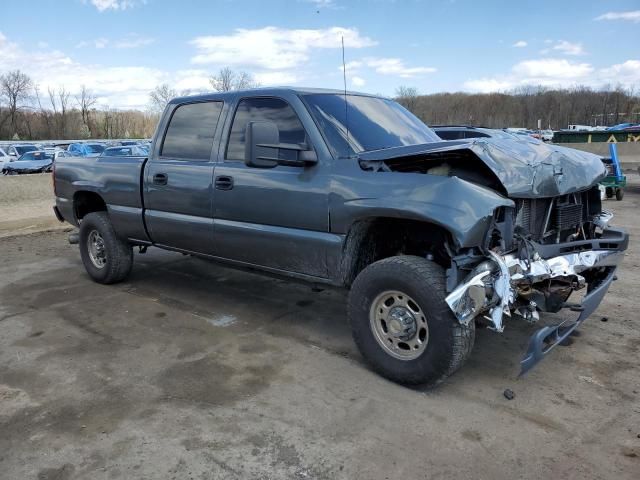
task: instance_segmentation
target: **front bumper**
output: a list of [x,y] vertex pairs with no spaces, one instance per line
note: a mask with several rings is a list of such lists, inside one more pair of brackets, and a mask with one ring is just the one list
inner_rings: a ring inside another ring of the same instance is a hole
[[615,275],[616,267],[609,269],[606,277],[595,285],[584,297],[580,306],[582,310],[577,320],[570,322],[563,322],[556,325],[546,326],[539,329],[530,337],[529,344],[527,351],[521,362],[521,370],[520,375],[525,374],[547,355],[553,348],[564,341],[594,312],[601,302],[609,287],[615,279]]
[[[560,308],[568,308],[581,312],[578,320],[569,324],[563,323],[553,326],[544,327],[536,332],[531,339],[527,353],[522,361],[522,373],[528,371],[556,345],[564,340],[598,307],[614,277],[614,272],[628,246],[629,237],[625,231],[607,227],[606,222],[602,225],[604,229],[599,238],[548,245],[543,245],[530,242],[531,250],[535,253],[527,260],[512,254],[502,256],[490,251],[490,259],[476,267],[467,280],[456,287],[446,298],[447,303],[459,322],[465,325],[479,316],[484,316],[490,323],[492,329],[502,333],[504,327],[503,318],[515,312],[530,322],[538,321],[538,311],[556,311]],[[533,287],[547,296],[551,283],[556,281],[565,282],[573,290],[580,290],[588,284],[588,292],[580,304],[564,304],[553,310],[537,304],[526,295]],[[592,279],[587,283],[585,277]]]

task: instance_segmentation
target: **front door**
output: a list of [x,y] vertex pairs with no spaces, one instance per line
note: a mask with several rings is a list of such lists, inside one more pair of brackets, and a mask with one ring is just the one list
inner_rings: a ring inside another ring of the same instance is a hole
[[145,168],[144,183],[145,220],[150,236],[155,244],[198,253],[213,254],[213,198],[212,181],[217,153],[217,149],[213,149],[215,135],[223,104],[219,100],[178,105],[171,116],[164,138],[159,134],[156,141],[162,143],[156,150]]
[[291,106],[283,99],[271,97],[256,97],[240,99],[226,139],[221,143],[221,158],[214,173],[214,240],[217,256],[271,269],[321,277],[327,277],[326,257],[328,249],[340,239],[329,233],[328,204],[328,167],[326,159],[308,167],[279,166],[269,169],[248,167],[244,162],[244,140],[247,123],[251,121],[270,121],[277,124],[280,134],[280,143],[303,144],[310,143],[299,117]]

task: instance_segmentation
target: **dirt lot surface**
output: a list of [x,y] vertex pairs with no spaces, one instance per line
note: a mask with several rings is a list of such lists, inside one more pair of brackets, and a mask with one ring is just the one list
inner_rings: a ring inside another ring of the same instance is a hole
[[0,176],[0,238],[19,234],[45,230],[63,229],[69,227],[58,222],[54,215],[52,208],[55,203],[51,182],[51,174],[41,174],[10,176]]
[[[436,390],[408,389],[389,382],[369,371],[354,348],[346,320],[344,293],[335,291],[312,292],[309,287],[227,269],[182,255],[150,250],[147,255],[137,255],[133,274],[126,283],[108,287],[92,283],[84,272],[76,246],[68,245],[63,231],[0,238],[0,479],[295,479],[502,478],[640,479],[640,269],[640,220],[640,179],[635,174],[623,202],[608,201],[605,205],[616,213],[616,224],[626,226],[634,236],[624,264],[604,303],[584,326],[572,345],[559,348],[526,377],[517,379],[519,360],[534,327],[513,321],[502,335],[480,329],[473,355],[465,367]],[[516,392],[513,401],[502,396],[506,387]],[[547,315],[541,322],[556,322],[561,315]]]

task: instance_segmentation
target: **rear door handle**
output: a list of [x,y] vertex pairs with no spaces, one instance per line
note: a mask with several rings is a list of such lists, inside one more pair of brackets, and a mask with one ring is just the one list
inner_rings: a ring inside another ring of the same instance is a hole
[[168,179],[168,175],[164,173],[158,173],[153,176],[153,183],[157,185],[167,185]]
[[221,190],[229,190],[233,189],[234,184],[233,179],[233,177],[229,176],[217,176],[215,179],[215,188]]

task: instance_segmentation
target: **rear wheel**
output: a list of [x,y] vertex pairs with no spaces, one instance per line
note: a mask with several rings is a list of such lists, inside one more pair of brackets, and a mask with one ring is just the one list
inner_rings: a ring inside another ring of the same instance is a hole
[[363,356],[378,373],[391,380],[405,384],[421,384],[436,385],[460,368],[472,350],[475,334],[475,323],[464,326],[457,321],[445,301],[445,273],[440,266],[423,258],[414,256],[397,256],[378,261],[365,268],[355,280],[349,296],[349,316],[353,337]]
[[133,260],[133,252],[130,244],[117,236],[110,222],[106,212],[94,212],[86,215],[80,224],[79,239],[79,244],[81,256],[85,268],[94,281],[105,284],[111,284],[121,281],[127,277],[131,271]]

